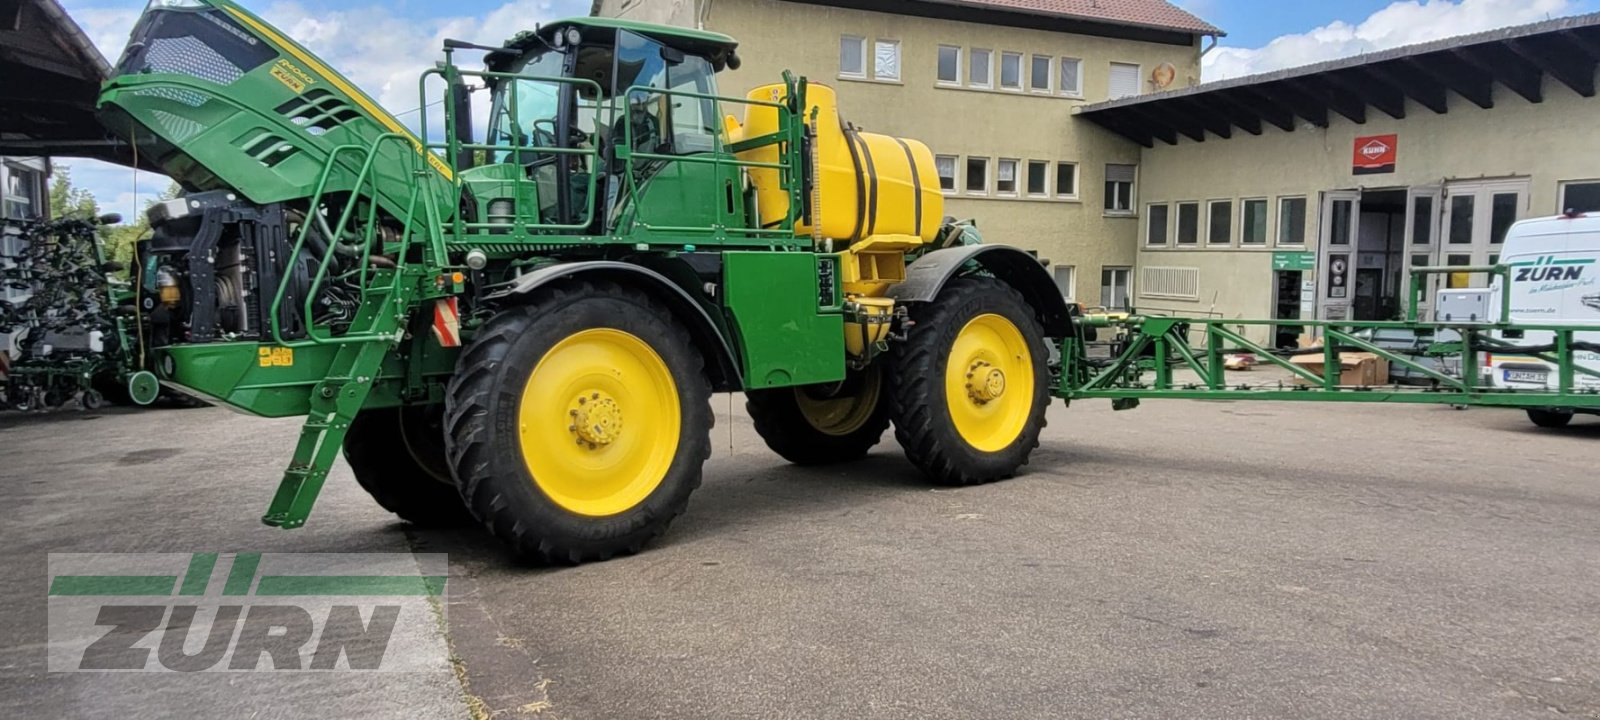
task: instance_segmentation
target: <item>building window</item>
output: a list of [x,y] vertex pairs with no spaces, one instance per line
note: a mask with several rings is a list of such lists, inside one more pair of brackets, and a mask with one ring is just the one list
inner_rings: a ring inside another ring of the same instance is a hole
[[989,158],[983,157],[968,157],[966,163],[966,192],[973,194],[987,194],[989,185]]
[[957,156],[941,155],[936,157],[936,166],[940,181],[941,190],[947,192],[955,192],[957,184],[956,171],[958,160]]
[[1075,266],[1064,266],[1056,265],[1051,269],[1056,284],[1061,293],[1063,298],[1070,302],[1074,301],[1075,295]]
[[1242,201],[1241,210],[1241,243],[1247,245],[1262,245],[1266,244],[1268,207],[1266,198],[1260,199],[1247,199]]
[[1148,245],[1159,246],[1167,245],[1168,239],[1169,206],[1165,204],[1149,204],[1147,208],[1147,221],[1146,240]]
[[1119,63],[1110,63],[1108,99],[1114,99],[1142,94],[1142,87],[1140,66],[1136,64]]
[[969,65],[968,82],[972,87],[983,88],[989,88],[993,86],[992,51],[984,49],[972,49]]
[[1471,244],[1473,232],[1472,223],[1475,210],[1475,195],[1465,194],[1452,197],[1450,207],[1450,228],[1448,240],[1449,244]]
[[1000,159],[997,165],[996,190],[998,194],[1015,196],[1017,192],[1017,173],[1019,161],[1014,159]]
[[1133,205],[1136,165],[1107,164],[1105,168],[1105,190],[1104,209],[1107,213],[1118,214],[1131,214]]
[[1023,81],[1022,76],[1022,53],[1006,52],[1001,55],[1000,76],[1000,84],[1002,89],[1013,90],[1021,90]]
[[1082,61],[1076,58],[1061,58],[1060,63],[1060,80],[1059,85],[1061,93],[1072,97],[1083,97],[1081,69]]
[[1226,245],[1231,243],[1232,202],[1227,200],[1211,201],[1208,205],[1208,245]]
[[960,84],[961,48],[953,46],[940,46],[938,50],[938,58],[937,79],[940,84]]
[[0,178],[5,182],[0,188],[0,218],[23,220],[42,217],[45,208],[42,199],[43,173],[24,167],[7,164],[0,168]]
[[1414,245],[1425,246],[1432,244],[1433,215],[1434,211],[1434,197],[1430,195],[1419,195],[1412,198],[1413,210],[1412,232]]
[[1049,162],[1038,160],[1028,162],[1027,189],[1027,195],[1035,197],[1045,197],[1049,195],[1048,184]]
[[1581,213],[1600,212],[1600,181],[1575,181],[1562,183],[1560,187],[1560,199],[1558,211],[1562,212],[1571,211]]
[[1056,177],[1055,194],[1056,198],[1073,199],[1078,198],[1077,183],[1077,164],[1069,162],[1057,162],[1056,167]]
[[1519,194],[1514,193],[1494,193],[1491,198],[1491,227],[1490,244],[1502,244],[1511,226],[1517,220]]
[[1107,267],[1102,269],[1101,288],[1101,305],[1107,309],[1124,310],[1130,309],[1129,300],[1131,296],[1131,269],[1126,267]]
[[1033,55],[1031,59],[1030,78],[1030,90],[1047,93],[1052,91],[1052,74],[1053,62],[1051,56]]
[[1177,220],[1176,243],[1180,245],[1196,245],[1198,241],[1199,209],[1199,204],[1194,202],[1179,203],[1177,207]]
[[1306,218],[1306,197],[1284,197],[1279,199],[1278,231],[1277,244],[1295,246],[1305,244]]
[[875,44],[874,61],[874,77],[879,80],[892,81],[900,81],[900,45],[898,41],[877,40]]
[[842,36],[840,46],[840,68],[839,72],[840,76],[862,78],[866,77],[866,39],[862,37],[850,36]]

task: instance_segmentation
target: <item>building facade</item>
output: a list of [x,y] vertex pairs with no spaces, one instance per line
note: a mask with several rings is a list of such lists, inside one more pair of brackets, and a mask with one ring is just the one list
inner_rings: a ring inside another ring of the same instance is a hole
[[[1389,320],[1404,312],[1412,267],[1494,264],[1507,229],[1518,219],[1576,211],[1600,211],[1600,136],[1592,131],[1600,41],[1600,14],[1462,37],[1365,56],[1086,107],[1079,118],[1116,131],[1144,147],[1139,157],[1142,181],[1134,301],[1138,308],[1180,315],[1283,319]],[[1461,273],[1430,280],[1422,307],[1440,286],[1484,286],[1487,276]],[[1292,344],[1301,329],[1287,321],[1276,330],[1252,328],[1255,340]]]
[[1141,146],[1098,125],[1072,120],[1079,106],[1198,82],[1203,40],[1221,31],[1161,0],[1130,0],[1104,4],[999,0],[598,0],[595,14],[715,30],[739,39],[743,66],[720,76],[721,95],[741,96],[749,89],[778,81],[784,69],[836,88],[843,119],[869,131],[922,140],[935,152],[950,216],[975,219],[986,239],[1036,250],[1049,261],[1064,295],[1089,305],[1127,305],[1137,254]]

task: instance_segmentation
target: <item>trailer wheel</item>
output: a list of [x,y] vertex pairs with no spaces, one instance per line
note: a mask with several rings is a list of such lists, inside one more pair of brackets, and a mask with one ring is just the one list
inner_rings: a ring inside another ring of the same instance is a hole
[[455,488],[444,455],[442,425],[438,416],[438,406],[363,410],[358,414],[347,431],[342,451],[358,483],[382,507],[408,522],[424,527],[450,527],[464,524],[472,520]]
[[1047,349],[1039,321],[1021,294],[1009,285],[991,278],[957,278],[945,286],[935,300],[910,308],[911,325],[906,341],[896,349],[893,362],[892,416],[896,435],[908,458],[935,483],[950,485],[979,484],[1013,476],[1038,445],[1048,403]]
[[541,563],[573,564],[637,552],[684,511],[710,453],[710,386],[689,334],[666,308],[641,292],[610,283],[581,282],[554,289],[528,305],[507,309],[488,321],[462,355],[446,396],[449,455],[463,496],[474,515],[520,556]]
[[789,462],[800,465],[817,465],[858,460],[880,441],[889,424],[889,406],[881,365],[871,365],[864,371],[850,374],[843,382],[747,392],[747,409],[756,431],[771,449]]
[[1540,428],[1559,428],[1566,427],[1573,419],[1575,413],[1546,409],[1527,409],[1528,419]]

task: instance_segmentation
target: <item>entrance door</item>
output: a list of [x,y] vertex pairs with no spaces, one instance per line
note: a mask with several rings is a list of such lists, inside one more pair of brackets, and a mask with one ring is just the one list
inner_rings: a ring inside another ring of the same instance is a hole
[[[1275,294],[1273,319],[1283,321],[1301,320],[1302,294],[1303,284],[1302,271],[1275,271]],[[1274,326],[1274,348],[1297,348],[1299,336],[1304,332],[1304,326],[1295,324],[1280,324]]]
[[[1411,283],[1410,271],[1415,267],[1430,267],[1439,265],[1439,246],[1442,187],[1437,185],[1411,187],[1408,192],[1405,229],[1404,275],[1401,280],[1402,294],[1400,300],[1400,308],[1407,308],[1410,301]],[[1433,300],[1441,283],[1441,276],[1431,275],[1426,278],[1419,307],[1419,319],[1430,319]]]
[[1359,189],[1323,192],[1320,220],[1318,272],[1323,276],[1319,287],[1319,311],[1321,319],[1344,320],[1351,318],[1353,272],[1361,194]]
[[[1447,266],[1490,265],[1498,262],[1505,236],[1511,225],[1526,213],[1529,183],[1526,179],[1450,183],[1445,188],[1440,248],[1442,264]],[[1488,277],[1482,274],[1459,273],[1449,276],[1449,287],[1487,287]]]

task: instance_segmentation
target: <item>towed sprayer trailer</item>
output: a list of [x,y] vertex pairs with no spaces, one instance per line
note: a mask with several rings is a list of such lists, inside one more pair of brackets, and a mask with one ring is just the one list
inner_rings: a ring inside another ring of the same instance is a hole
[[[1120,321],[1132,340],[1117,358],[1090,360],[1084,344],[1097,321],[1070,308],[1037,258],[1016,248],[977,243],[975,228],[946,219],[932,152],[917,141],[863,132],[843,121],[832,89],[788,76],[738,97],[718,95],[716,75],[739,66],[735,40],[716,33],[598,18],[558,21],[494,47],[446,41],[443,61],[419,80],[422,122],[415,134],[292,39],[228,0],[158,0],[146,11],[101,98],[102,122],[181,182],[187,194],[150,210],[153,237],[140,247],[140,281],[161,303],[141,321],[153,368],[164,384],[261,417],[306,416],[298,445],[263,521],[286,529],[301,526],[341,449],[359,483],[386,508],[415,523],[480,522],[523,557],[579,563],[638,550],[684,509],[710,450],[710,394],[744,392],[756,430],[777,454],[801,464],[861,459],[891,425],[908,458],[934,482],[963,486],[1013,476],[1037,446],[1049,398],[1229,397],[1218,355],[1229,346],[1253,347],[1224,323],[1136,317]],[[1309,388],[1254,392],[1248,397],[1600,407],[1600,396],[1569,389],[1527,396],[1437,374],[1438,386],[1422,392],[1340,387],[1322,376]],[[1328,343],[1372,350],[1347,323],[1325,327]],[[1174,386],[1173,361],[1196,368],[1202,384]],[[1457,350],[1469,357],[1488,336],[1467,328]],[[485,50],[483,70],[457,65],[456,53]],[[1190,351],[1183,327],[1207,337],[1205,350]],[[1435,331],[1415,318],[1388,326]]]

